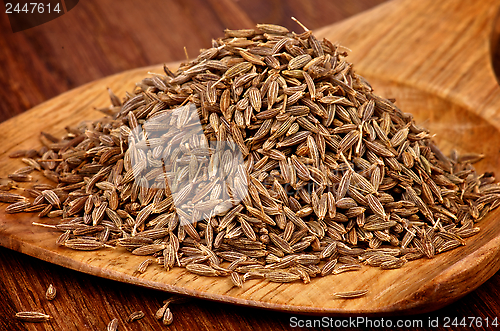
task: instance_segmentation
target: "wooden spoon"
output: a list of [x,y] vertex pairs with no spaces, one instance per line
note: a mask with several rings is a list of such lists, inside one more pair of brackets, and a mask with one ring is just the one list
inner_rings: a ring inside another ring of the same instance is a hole
[[[490,59],[490,36],[498,5],[497,0],[469,1],[406,0],[393,1],[345,21],[317,31],[317,35],[338,42],[353,50],[349,60],[355,64],[355,70],[370,81],[378,94],[397,99],[397,105],[405,111],[413,113],[418,122],[435,132],[438,143],[445,150],[456,149],[462,152],[472,151],[486,154],[486,158],[478,164],[479,171],[500,171],[500,89],[495,80]],[[195,276],[178,267],[168,272],[157,266],[151,266],[145,274],[139,275],[133,273],[145,257],[134,256],[123,250],[109,248],[93,252],[83,252],[57,247],[54,242],[60,232],[31,225],[39,219],[31,214],[5,214],[0,211],[0,245],[66,267],[98,276],[161,290],[224,302],[300,313],[337,315],[362,314],[414,313],[435,310],[463,296],[478,287],[499,269],[500,228],[497,224],[500,211],[496,210],[480,223],[481,233],[466,240],[467,245],[432,258],[410,262],[401,269],[384,271],[377,268],[365,267],[359,272],[313,279],[309,285],[298,283],[280,284],[257,280],[246,281],[243,289],[232,287],[230,279]],[[151,71],[161,73],[161,66],[128,71],[90,83],[54,98],[0,125],[0,175],[4,177],[19,167],[19,163],[7,157],[10,151],[38,146],[37,136],[39,131],[48,131],[56,135],[63,132],[63,128],[86,119],[95,119],[102,116],[92,108],[108,105],[106,86],[122,96]],[[333,298],[334,292],[369,289],[367,296],[349,300]]]

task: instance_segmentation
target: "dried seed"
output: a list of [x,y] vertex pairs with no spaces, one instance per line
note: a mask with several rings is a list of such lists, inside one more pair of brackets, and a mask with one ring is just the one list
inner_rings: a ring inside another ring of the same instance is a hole
[[383,269],[395,269],[400,268],[407,262],[406,259],[402,258],[398,259],[395,259],[391,261],[387,261],[380,264],[380,268]]
[[0,192],[0,202],[12,203],[15,202],[26,202],[27,199],[25,197],[18,194],[12,193],[6,193]]
[[341,292],[337,292],[333,294],[333,297],[336,298],[347,299],[351,299],[358,298],[364,296],[368,293],[368,290],[355,290],[357,291]]
[[45,190],[41,192],[41,193],[48,202],[52,205],[58,207],[56,208],[60,208],[61,202],[58,196],[54,191],[50,190]]
[[372,194],[368,194],[366,197],[368,204],[370,208],[374,213],[378,215],[384,219],[386,218],[386,214],[383,206],[381,202],[374,196]]
[[300,276],[296,274],[288,272],[280,271],[271,271],[271,272],[264,274],[265,278],[272,282],[284,283],[291,282],[295,281],[300,279]]
[[31,203],[23,200],[24,201],[20,201],[13,203],[6,208],[5,211],[7,213],[16,213],[24,211],[24,210],[30,206],[31,206]]
[[116,318],[115,318],[109,322],[107,326],[107,331],[116,331],[118,328],[118,323],[120,321]]
[[22,321],[29,322],[40,322],[49,321],[52,317],[46,314],[38,312],[30,311],[25,311],[21,312],[17,312],[15,315],[16,318]]
[[217,276],[219,275],[217,271],[211,267],[206,265],[194,263],[193,263],[186,265],[186,269],[190,272],[196,274],[204,276]]
[[173,322],[173,314],[171,312],[170,308],[166,308],[165,313],[163,317],[162,323],[167,326],[172,324]]
[[55,287],[51,284],[50,284],[47,290],[45,295],[47,300],[51,301],[51,300],[55,299],[57,292]]
[[337,274],[345,272],[356,271],[362,268],[361,267],[361,266],[357,264],[337,264],[334,269],[333,272],[333,274]]
[[17,182],[26,182],[33,181],[33,177],[31,175],[27,174],[17,174],[13,173],[15,174],[9,174],[8,177],[9,178]]
[[141,311],[136,311],[129,315],[129,316],[127,320],[128,322],[132,322],[143,318],[145,316],[143,312]]
[[76,250],[82,250],[87,251],[100,249],[100,248],[104,247],[104,244],[100,242],[95,240],[89,239],[75,238],[77,239],[69,239],[64,242],[64,246]]
[[274,34],[285,34],[289,32],[290,31],[286,28],[282,26],[271,24],[257,24],[257,28],[263,32],[265,33]]
[[231,280],[235,286],[242,288],[243,286],[243,278],[236,272],[230,272]]
[[25,156],[27,151],[25,150],[16,150],[12,152],[9,155],[10,158],[16,158],[23,157]]

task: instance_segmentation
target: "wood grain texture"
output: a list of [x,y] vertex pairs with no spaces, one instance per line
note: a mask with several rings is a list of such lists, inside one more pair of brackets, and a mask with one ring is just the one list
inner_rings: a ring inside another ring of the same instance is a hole
[[[5,296],[8,302],[4,312],[6,317],[6,329],[24,329],[15,321],[8,321],[16,310],[38,307],[47,308],[51,305],[43,301],[43,294],[48,283],[38,284],[42,279],[53,278],[65,284],[60,275],[68,273],[75,281],[66,281],[66,285],[76,294],[68,297],[61,295],[53,304],[64,302],[69,305],[49,310],[60,319],[47,325],[27,326],[32,330],[102,329],[112,317],[133,312],[145,305],[153,314],[164,295],[155,291],[144,291],[132,286],[128,286],[98,279],[51,266],[32,259],[2,250],[7,257],[0,259],[0,263],[5,263],[4,270],[12,270],[25,276],[1,278],[9,291]],[[356,63],[356,68],[368,77],[380,94],[398,99],[398,103],[404,110],[413,112],[420,109],[426,109],[430,111],[418,113],[417,119],[429,120],[432,128],[446,125],[451,120],[460,121],[471,124],[465,134],[461,134],[460,128],[449,128],[449,133],[440,140],[449,147],[457,144],[452,137],[460,138],[458,145],[466,149],[471,147],[469,138],[478,132],[485,130],[485,136],[498,136],[496,125],[470,112],[469,106],[454,99],[450,103],[445,94],[436,95],[435,91],[410,84],[404,86],[395,80],[368,74],[363,71],[363,59],[356,61],[354,52],[350,60]],[[176,321],[173,328],[192,329],[221,329],[232,328],[243,329],[256,328],[288,329],[290,315],[250,310],[224,305],[215,305],[201,302],[179,307],[180,315],[175,315]],[[425,320],[432,316],[480,316],[493,318],[499,315],[494,294],[497,293],[498,274],[482,288],[453,305],[433,314],[414,316]],[[486,278],[494,272],[496,262],[487,259],[498,247],[497,242],[490,251],[488,247],[477,263],[488,265],[480,277]],[[46,120],[36,129],[51,128],[51,132],[57,133],[54,127],[62,129],[64,117]],[[466,272],[475,269],[469,264],[460,264],[460,257],[453,257],[449,263],[456,268],[464,267],[461,279],[466,281],[471,275]],[[95,91],[96,98],[80,106],[84,107],[105,105],[106,96],[103,89],[99,92]],[[141,329],[155,329],[160,326],[153,321],[145,319],[127,327]],[[458,295],[452,291],[461,287],[454,283],[452,287],[426,292],[446,298],[447,292],[452,297]],[[130,89],[131,84],[141,78],[132,75],[127,77],[129,85],[110,85],[119,92]],[[482,164],[483,169],[491,169],[498,165],[496,158],[490,158]],[[482,240],[494,244],[489,236],[496,234],[494,228],[486,232]],[[0,136],[2,142],[12,142],[19,136]],[[44,266],[50,271],[38,271],[32,264]],[[128,289],[130,298],[120,294],[122,288]],[[77,107],[71,109],[77,116],[82,115]],[[26,259],[26,265],[21,265],[16,259]],[[443,115],[437,116],[436,110],[445,110]],[[2,153],[13,146],[7,144],[3,148]],[[62,103],[56,107],[64,107],[69,105]],[[91,314],[93,310],[106,312]],[[489,155],[498,155],[486,149]],[[498,142],[485,147],[498,146]],[[34,279],[33,274],[38,275],[40,280]],[[359,36],[354,35],[352,40],[358,40]],[[78,118],[73,115],[72,120],[77,122]],[[18,247],[19,251],[28,247]],[[68,318],[63,318],[65,310]],[[51,274],[51,267],[56,270]],[[93,116],[101,116],[95,112]],[[83,297],[75,299],[79,294]],[[449,271],[454,272],[452,266]]]
[[[495,0],[484,0],[479,5],[474,1],[415,1],[399,1],[398,6],[386,5],[373,9],[370,14],[351,19],[339,25],[335,29],[323,28],[316,33],[331,40],[336,40],[352,50],[351,62],[356,64],[356,68],[368,79],[372,77],[381,78],[385,81],[409,86],[417,90],[425,91],[464,107],[469,111],[486,119],[496,126],[500,123],[500,90],[492,65],[492,35],[497,33],[494,29],[499,10],[499,2]],[[396,25],[386,23],[400,21]]]

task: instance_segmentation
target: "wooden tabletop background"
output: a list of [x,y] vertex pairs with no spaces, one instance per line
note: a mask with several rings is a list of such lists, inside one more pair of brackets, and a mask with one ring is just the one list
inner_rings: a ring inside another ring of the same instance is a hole
[[[294,16],[309,28],[314,29],[330,24],[369,9],[384,1],[380,0],[183,0],[114,1],[110,0],[85,0],[61,17],[45,24],[22,32],[12,33],[7,15],[3,9],[0,15],[0,122],[10,118],[64,92],[88,82],[128,69],[185,59],[184,46],[191,57],[196,56],[200,48],[209,47],[211,39],[221,36],[224,28],[250,28],[256,23],[276,23],[298,31],[296,24],[289,17]],[[59,267],[4,248],[0,248],[0,330],[105,330],[108,322],[115,317],[120,319],[119,330],[293,330],[290,318],[308,319],[321,318],[261,310],[193,299],[173,306],[174,323],[167,328],[152,317],[169,294],[102,279]],[[496,318],[500,319],[500,273],[498,273],[475,291],[449,306],[432,313],[410,316],[387,317],[395,324],[398,319],[408,322],[421,320],[425,330],[429,330],[428,321],[439,318],[439,327],[431,330],[447,329],[442,326],[446,318],[471,321],[469,317],[482,318],[483,326]],[[43,310],[55,318],[49,323],[31,324],[17,321],[13,315],[20,310]],[[54,284],[58,291],[56,300],[48,302],[43,296],[49,284]],[[146,314],[142,320],[126,323],[127,315],[140,309]],[[496,68],[500,67],[500,58],[498,54],[494,62]],[[482,330],[476,326],[470,329]]]

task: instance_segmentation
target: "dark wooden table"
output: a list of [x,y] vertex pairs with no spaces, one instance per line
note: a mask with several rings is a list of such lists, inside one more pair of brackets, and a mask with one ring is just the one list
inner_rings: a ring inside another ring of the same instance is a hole
[[[5,120],[61,93],[83,84],[121,71],[185,58],[184,45],[189,55],[195,56],[200,49],[209,46],[211,38],[221,37],[223,28],[239,28],[252,27],[256,22],[281,24],[291,29],[299,29],[289,17],[294,16],[312,30],[348,17],[377,5],[384,0],[250,0],[182,0],[115,1],[107,0],[85,0],[61,17],[45,24],[22,32],[12,33],[7,16],[2,8],[0,15],[0,121]],[[52,265],[0,247],[0,330],[105,330],[108,322],[115,317],[120,319],[119,330],[160,330],[167,329],[152,317],[168,294],[102,279]],[[172,307],[175,322],[168,328],[175,330],[276,330],[299,329],[294,322],[312,320],[332,323],[349,322],[338,317],[327,321],[320,317],[302,316],[197,300],[191,300]],[[411,316],[369,317],[374,329],[378,325],[387,325],[388,318],[394,329],[399,321],[430,331],[429,322],[438,319],[438,329],[450,329],[443,326],[448,317],[452,328],[455,317],[459,323],[465,318],[469,326],[470,318],[475,317],[473,329],[481,330],[485,327],[487,318],[492,330],[491,321],[500,316],[500,272],[477,290],[445,308],[426,314]],[[13,315],[19,310],[38,310],[47,312],[55,318],[49,323],[33,324],[18,322]],[[58,289],[58,298],[50,302],[44,299],[45,290],[51,282]],[[132,323],[125,322],[128,315],[135,310],[143,310],[146,318]],[[482,328],[477,325],[478,318],[482,318]],[[500,61],[498,56],[494,66],[499,67]]]

